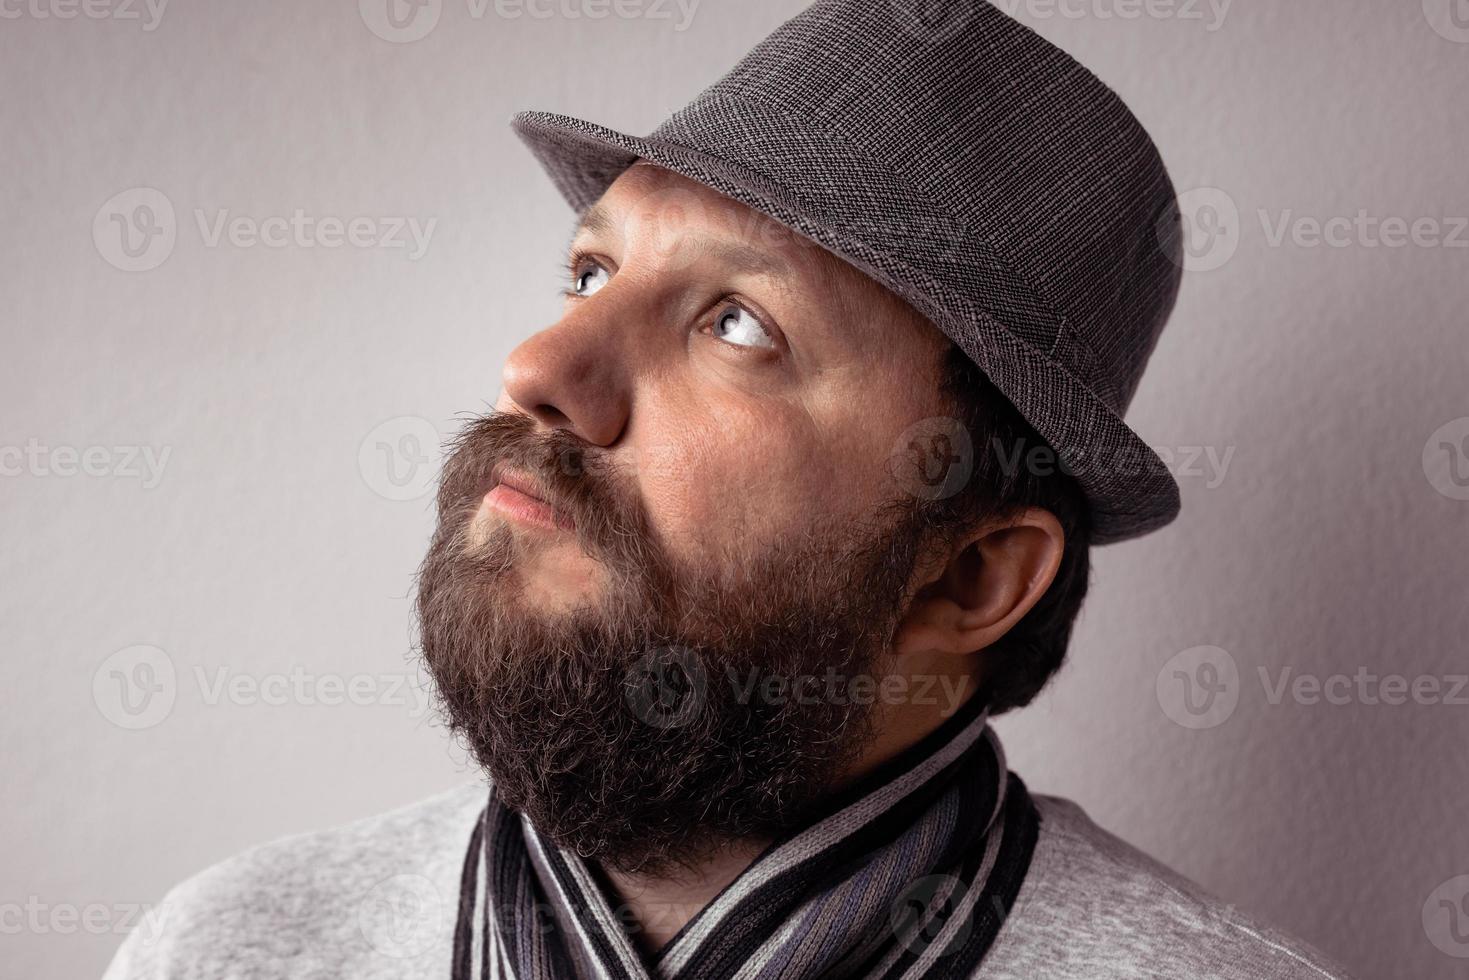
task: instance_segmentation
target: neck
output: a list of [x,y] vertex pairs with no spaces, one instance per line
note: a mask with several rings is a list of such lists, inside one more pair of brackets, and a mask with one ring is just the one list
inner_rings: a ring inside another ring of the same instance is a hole
[[769,844],[768,840],[745,839],[729,843],[697,860],[692,866],[675,874],[655,876],[626,873],[604,868],[603,873],[617,899],[614,905],[619,908],[627,930],[646,957],[654,956],[725,887],[739,876]]
[[[727,843],[696,859],[687,869],[665,876],[639,875],[602,868],[602,872],[617,900],[613,904],[621,909],[624,925],[645,956],[654,956],[732,881],[739,877],[772,841],[765,839],[743,839]],[[975,687],[965,677],[958,700],[950,704],[906,705],[899,711],[880,702],[876,707],[879,713],[878,734],[854,763],[829,787],[834,793],[912,746],[937,728],[975,693]]]

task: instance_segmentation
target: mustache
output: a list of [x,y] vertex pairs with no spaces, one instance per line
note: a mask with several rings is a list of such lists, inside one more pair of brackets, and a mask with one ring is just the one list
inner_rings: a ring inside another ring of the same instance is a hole
[[440,534],[463,535],[479,508],[482,498],[495,484],[494,468],[501,463],[524,472],[545,488],[553,508],[573,520],[578,543],[586,554],[625,574],[656,575],[669,571],[667,557],[638,491],[610,454],[564,429],[539,430],[536,420],[522,412],[494,410],[468,419],[446,445],[447,456],[441,475],[436,503]]

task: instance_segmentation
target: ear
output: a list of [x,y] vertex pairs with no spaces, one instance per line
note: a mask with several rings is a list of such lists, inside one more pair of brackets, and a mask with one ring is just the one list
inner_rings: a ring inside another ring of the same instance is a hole
[[897,657],[933,655],[964,657],[990,646],[1006,634],[1039,601],[1055,578],[1064,550],[1064,534],[1054,514],[1039,508],[1028,508],[1002,523],[985,527],[960,543],[956,552],[933,557],[938,573],[917,590],[908,611],[896,630],[893,651]]

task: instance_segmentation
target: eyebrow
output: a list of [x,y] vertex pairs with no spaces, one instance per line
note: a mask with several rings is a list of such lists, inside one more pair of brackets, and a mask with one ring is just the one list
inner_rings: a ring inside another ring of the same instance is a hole
[[[724,265],[748,274],[790,278],[793,270],[789,263],[764,250],[744,244],[709,238],[697,238],[694,245],[704,254]],[[610,234],[618,223],[611,209],[600,203],[593,203],[581,214],[573,230],[568,246],[585,232],[596,234]]]
[[610,209],[600,203],[592,203],[579,217],[571,235],[573,240],[584,231],[589,231],[600,234],[610,231],[614,223]]

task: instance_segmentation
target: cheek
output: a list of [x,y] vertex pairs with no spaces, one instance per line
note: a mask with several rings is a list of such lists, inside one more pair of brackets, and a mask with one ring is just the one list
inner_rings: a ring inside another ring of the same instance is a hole
[[664,430],[668,436],[639,450],[640,483],[654,526],[676,555],[690,559],[718,551],[738,553],[800,531],[856,505],[870,492],[857,477],[858,460],[852,447],[822,436],[807,415],[773,408],[729,407],[696,420],[686,418]]

